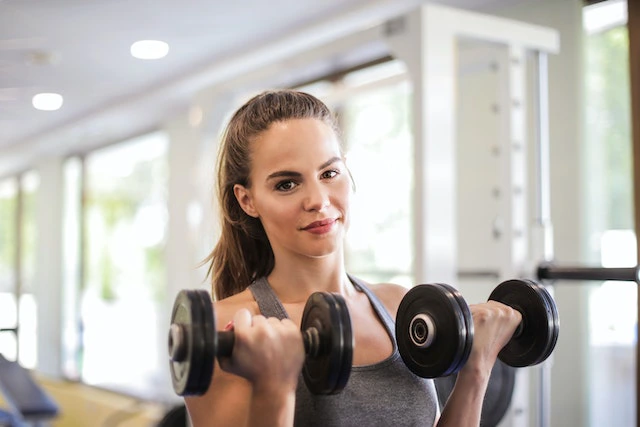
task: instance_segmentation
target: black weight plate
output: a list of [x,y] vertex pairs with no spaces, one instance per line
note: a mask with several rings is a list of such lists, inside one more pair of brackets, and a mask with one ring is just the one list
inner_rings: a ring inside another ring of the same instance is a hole
[[541,362],[550,354],[549,349],[554,347],[558,334],[558,326],[555,320],[554,310],[547,297],[546,290],[534,282],[523,280],[514,279],[503,282],[497,286],[489,296],[489,300],[494,300],[505,304],[519,311],[522,315],[522,331],[518,336],[514,336],[499,353],[499,358],[504,362],[513,367],[523,367],[535,365]]
[[178,293],[174,303],[171,319],[171,324],[180,325],[184,332],[183,336],[186,353],[186,357],[181,361],[169,361],[173,388],[176,394],[181,396],[188,395],[201,395],[207,391],[212,376],[215,351],[215,328],[212,303],[208,293],[203,290],[183,290]]
[[[398,309],[396,320],[396,337],[398,348],[404,362],[410,370],[419,376],[426,378],[434,378],[448,375],[457,371],[466,361],[473,337],[472,319],[469,309],[457,290],[449,285],[439,284],[423,284],[412,287],[403,298]],[[426,348],[419,347],[411,341],[410,327],[412,319],[419,314],[424,314],[430,317],[434,324],[436,332],[432,343]]]
[[346,385],[350,376],[353,361],[354,337],[352,331],[351,321],[347,303],[341,295],[337,294],[333,294],[334,299],[340,321],[339,323],[341,330],[340,335],[342,338],[339,348],[342,352],[341,358],[342,362],[335,385],[331,394],[335,394],[341,392]]
[[196,290],[196,294],[200,301],[202,312],[203,321],[200,325],[202,332],[198,335],[203,341],[203,349],[201,361],[200,379],[197,391],[193,393],[200,395],[205,393],[208,389],[212,378],[216,354],[216,350],[218,347],[218,334],[216,328],[215,319],[212,300],[209,293],[204,290]]
[[471,353],[473,341],[474,329],[473,317],[468,304],[459,291],[455,288],[446,284],[439,284],[443,286],[453,293],[460,307],[464,314],[463,318],[465,322],[467,338],[465,341],[465,346],[460,356],[458,365],[454,368],[453,372],[459,371],[467,361]]
[[[516,368],[511,367],[498,359],[492,369],[483,402],[480,424],[481,427],[494,427],[498,425],[505,415],[512,399],[515,383]],[[445,377],[436,378],[434,381],[436,388],[439,403],[441,408],[443,408],[452,391],[458,374],[453,374]]]
[[324,292],[316,292],[309,297],[304,308],[301,324],[302,331],[312,327],[317,329],[320,339],[320,350],[315,357],[307,356],[303,368],[302,374],[308,389],[314,394],[321,394],[325,395],[337,393],[342,390],[348,379],[352,363],[353,345],[353,338],[350,319],[346,305],[342,299],[335,298],[332,294]]
[[547,289],[542,285],[534,281],[529,280],[529,282],[538,289],[541,295],[545,298],[551,309],[553,323],[551,336],[547,347],[546,351],[541,358],[539,363],[547,359],[551,354],[555,348],[559,335],[559,328],[560,326],[559,315],[555,301]]

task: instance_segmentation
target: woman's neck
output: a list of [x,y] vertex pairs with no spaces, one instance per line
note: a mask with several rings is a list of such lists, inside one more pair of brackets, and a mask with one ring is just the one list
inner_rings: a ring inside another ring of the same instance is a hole
[[269,283],[283,303],[305,302],[312,293],[318,291],[339,293],[346,296],[356,292],[348,277],[342,260],[337,257],[327,257],[326,258],[299,260],[295,262],[276,262],[274,268],[268,277]]

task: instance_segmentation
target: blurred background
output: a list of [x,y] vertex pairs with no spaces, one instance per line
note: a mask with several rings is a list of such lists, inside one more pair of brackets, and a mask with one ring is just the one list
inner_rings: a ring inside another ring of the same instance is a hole
[[[52,426],[154,426],[169,409],[182,402],[171,389],[166,346],[170,312],[176,292],[185,288],[210,289],[202,262],[216,242],[218,222],[213,191],[215,156],[221,130],[232,111],[257,92],[278,87],[299,88],[321,97],[338,114],[349,163],[357,185],[352,224],[347,241],[348,271],[372,282],[394,282],[408,287],[432,281],[451,282],[472,302],[483,301],[502,278],[533,275],[547,244],[558,262],[616,267],[637,265],[634,225],[627,1],[545,0],[330,0],[216,1],[130,0],[0,0],[0,354],[26,368],[61,408]],[[557,283],[553,289],[561,318],[561,335],[553,357],[542,366],[522,369],[505,426],[539,425],[540,389],[549,386],[551,426],[634,426],[636,417],[637,286],[634,282]],[[553,240],[543,236],[536,220],[536,185],[541,175],[550,178],[549,210]],[[540,51],[548,55],[548,111],[539,112],[536,85]],[[535,158],[539,115],[548,117],[549,167],[541,169]]]

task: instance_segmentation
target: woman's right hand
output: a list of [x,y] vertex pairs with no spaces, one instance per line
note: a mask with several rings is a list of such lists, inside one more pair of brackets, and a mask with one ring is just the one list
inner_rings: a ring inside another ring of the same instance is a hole
[[247,379],[252,383],[254,389],[269,390],[277,389],[295,391],[305,357],[302,335],[295,323],[289,319],[267,318],[261,315],[252,315],[248,309],[240,309],[233,317],[233,328],[235,336],[233,351],[231,357],[219,359],[220,367],[224,370]]
[[488,378],[500,351],[510,340],[522,319],[522,315],[516,310],[506,305],[496,301],[488,301],[484,303],[470,305],[470,309],[473,317],[474,327],[474,335],[472,349],[469,359],[463,368],[471,369],[484,374]]
[[474,326],[474,332],[472,348],[469,358],[457,375],[455,386],[443,410],[438,426],[478,426],[480,422],[483,401],[487,388],[492,368],[500,351],[513,335],[522,318],[521,314],[514,309],[496,301],[489,301],[484,303],[470,305]]

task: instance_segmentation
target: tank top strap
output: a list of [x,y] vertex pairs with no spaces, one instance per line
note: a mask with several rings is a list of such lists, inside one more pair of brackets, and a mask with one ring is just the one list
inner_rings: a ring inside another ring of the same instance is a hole
[[[274,317],[282,320],[289,317],[283,305],[267,281],[266,277],[261,277],[255,281],[248,287],[258,305],[261,314],[267,317]],[[356,288],[367,296],[374,310],[384,325],[391,337],[395,337],[395,321],[379,299],[362,280],[352,275],[347,275]]]
[[261,277],[255,281],[248,287],[258,305],[261,314],[267,317],[274,317],[281,320],[289,317],[285,309],[269,284],[266,277]]
[[351,275],[347,275],[356,288],[365,294],[368,298],[374,310],[384,325],[393,342],[394,351],[396,350],[395,333],[395,321],[384,305],[371,289],[360,279]]

